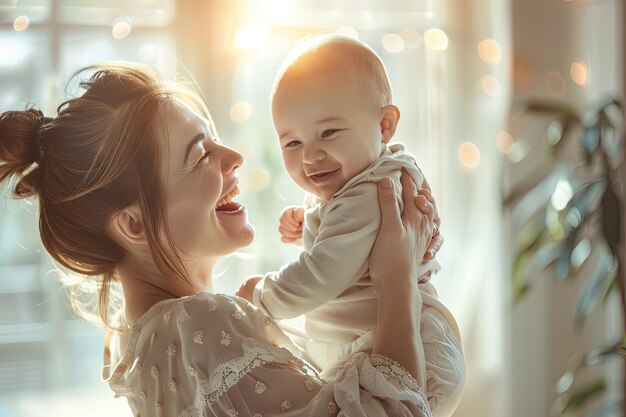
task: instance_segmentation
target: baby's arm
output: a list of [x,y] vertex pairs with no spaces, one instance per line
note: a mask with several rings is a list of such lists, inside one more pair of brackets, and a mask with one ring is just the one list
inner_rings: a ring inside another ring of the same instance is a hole
[[377,196],[377,187],[375,183],[367,182],[355,186],[336,199],[330,202],[319,229],[320,231],[309,251],[302,252],[298,260],[284,266],[277,272],[268,273],[256,286],[253,295],[253,303],[274,318],[292,318],[312,310],[337,297],[351,285],[366,271],[368,258],[380,225],[380,213]]

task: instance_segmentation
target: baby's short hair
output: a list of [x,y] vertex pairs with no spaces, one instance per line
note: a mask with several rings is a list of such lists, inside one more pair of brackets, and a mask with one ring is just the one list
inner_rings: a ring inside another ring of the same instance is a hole
[[370,84],[374,93],[380,96],[381,106],[392,103],[392,91],[385,67],[381,59],[368,45],[353,38],[333,34],[331,35],[319,35],[303,38],[285,59],[275,78],[272,93],[273,98],[283,82],[300,78],[319,71],[326,71],[340,69],[346,71],[352,71],[359,75],[363,75]]

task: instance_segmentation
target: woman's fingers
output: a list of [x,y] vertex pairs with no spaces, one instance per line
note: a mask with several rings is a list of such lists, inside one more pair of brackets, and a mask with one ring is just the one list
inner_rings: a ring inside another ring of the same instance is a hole
[[438,214],[436,203],[434,197],[433,197],[429,188],[422,187],[418,192],[421,196],[422,195],[433,205],[434,209],[434,215],[433,219],[435,223],[439,226],[440,226],[440,218]]
[[434,258],[436,253],[437,253],[443,244],[444,243],[444,239],[443,235],[440,234],[432,238],[431,241],[424,256],[425,261],[426,260],[430,260]]
[[399,208],[397,202],[394,188],[390,178],[383,178],[378,185],[378,197],[381,213],[381,229],[388,232],[394,233],[402,230],[402,226]]
[[404,204],[406,210],[406,208],[408,203],[414,200],[414,199],[417,194],[417,188],[413,181],[413,180],[406,170],[402,169],[400,180],[402,188],[402,197]]

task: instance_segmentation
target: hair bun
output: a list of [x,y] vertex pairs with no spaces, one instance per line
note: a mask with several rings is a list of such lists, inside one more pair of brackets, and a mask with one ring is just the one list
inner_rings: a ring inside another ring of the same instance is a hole
[[[24,111],[8,111],[0,114],[0,184],[9,178],[22,175],[34,163],[39,162],[41,157],[40,130],[44,124],[48,123],[53,119],[45,117],[41,111],[32,108]],[[25,197],[36,194],[38,187],[38,182],[31,171],[18,183],[15,189],[15,194],[19,197]]]

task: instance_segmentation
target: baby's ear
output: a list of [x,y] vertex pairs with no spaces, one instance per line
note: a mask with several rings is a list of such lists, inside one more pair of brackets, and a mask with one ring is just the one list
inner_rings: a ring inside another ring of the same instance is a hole
[[382,137],[383,143],[388,143],[395,133],[400,117],[400,112],[397,106],[389,104],[384,106],[381,110],[381,119],[380,126]]
[[111,228],[118,238],[128,243],[135,244],[142,244],[146,243],[146,238],[144,226],[139,208],[135,206],[130,206],[116,213],[111,220]]

